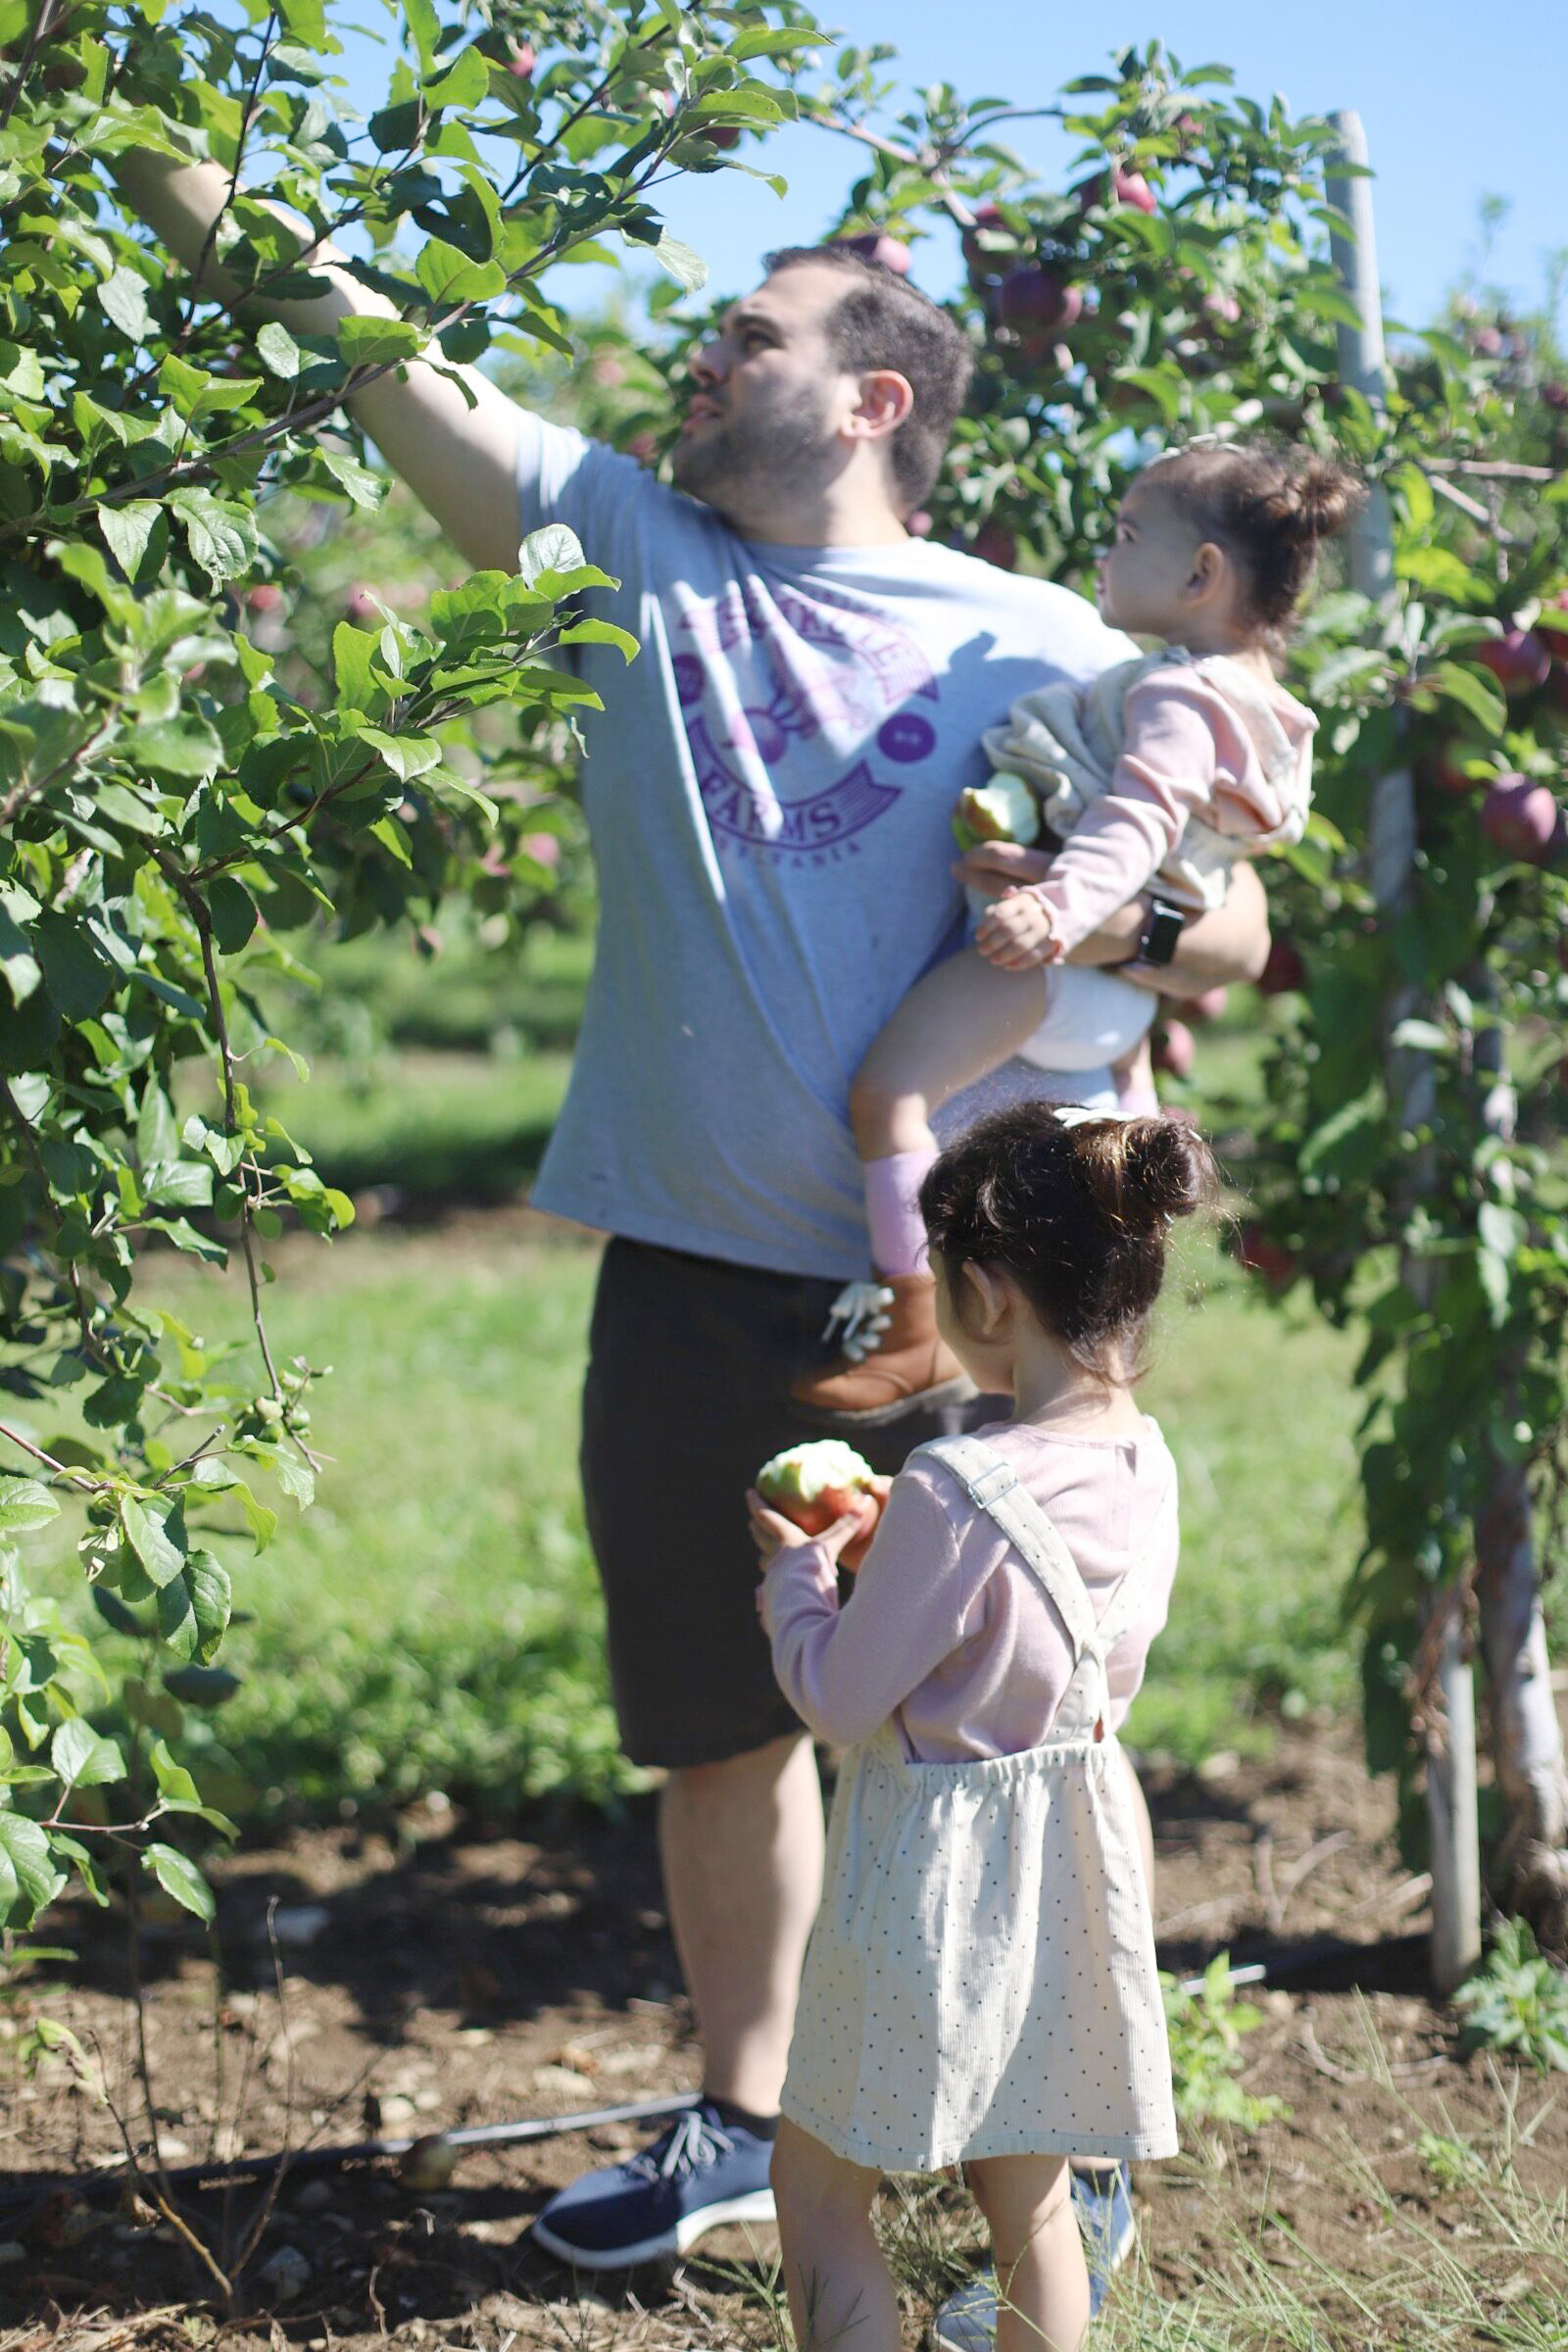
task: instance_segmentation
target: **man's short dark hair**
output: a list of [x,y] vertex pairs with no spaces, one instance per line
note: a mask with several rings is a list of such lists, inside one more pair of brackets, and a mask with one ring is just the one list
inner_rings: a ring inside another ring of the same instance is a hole
[[829,266],[844,277],[845,289],[825,325],[835,360],[849,374],[887,368],[906,376],[914,394],[912,410],[891,439],[891,465],[901,507],[906,514],[919,507],[936,480],[954,425],[967,395],[975,362],[968,341],[956,320],[929,297],[889,268],[841,245],[783,248],[764,257],[769,275],[808,264]]

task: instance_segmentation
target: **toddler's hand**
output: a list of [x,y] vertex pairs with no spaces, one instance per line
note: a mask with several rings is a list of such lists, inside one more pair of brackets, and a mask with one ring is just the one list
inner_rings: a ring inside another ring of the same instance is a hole
[[859,1569],[874,1538],[881,1514],[893,1482],[889,1476],[879,1476],[872,1479],[871,1493],[861,1501],[859,1523],[861,1531],[847,1544],[839,1555],[838,1564],[853,1574]]
[[1033,889],[1021,888],[1010,892],[990,908],[977,929],[975,944],[982,955],[999,967],[1009,970],[1025,970],[1054,960],[1054,930],[1051,909]]

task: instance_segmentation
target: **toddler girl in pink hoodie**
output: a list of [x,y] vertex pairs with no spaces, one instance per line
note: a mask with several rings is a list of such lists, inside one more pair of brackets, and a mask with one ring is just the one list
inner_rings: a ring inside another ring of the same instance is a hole
[[1271,654],[1309,582],[1318,542],[1343,528],[1359,496],[1354,478],[1333,461],[1256,446],[1201,442],[1152,465],[1125,497],[1099,577],[1099,607],[1108,622],[1163,647],[1108,672],[1082,696],[1026,696],[986,746],[1014,799],[1038,798],[1054,861],[1041,881],[1010,889],[984,911],[971,945],[919,981],[876,1039],[851,1089],[851,1118],[864,1169],[874,1286],[853,1285],[834,1316],[860,1327],[839,1366],[806,1375],[793,1392],[799,1403],[849,1422],[880,1423],[967,1390],[960,1367],[939,1339],[917,1194],[938,1151],[930,1120],[946,1101],[1015,1054],[1047,1061],[1054,997],[1080,977],[1062,962],[1111,912],[1151,886],[1181,914],[1221,901],[1232,859],[1299,840],[1308,816],[1313,715],[1278,682]]

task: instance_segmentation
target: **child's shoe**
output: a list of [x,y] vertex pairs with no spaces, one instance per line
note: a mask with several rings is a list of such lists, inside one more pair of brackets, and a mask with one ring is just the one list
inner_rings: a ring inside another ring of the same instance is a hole
[[934,1275],[923,1272],[888,1278],[877,1286],[875,1300],[867,1298],[867,1285],[850,1285],[835,1302],[824,1338],[832,1338],[840,1325],[843,1351],[836,1362],[802,1376],[791,1387],[792,1401],[811,1413],[864,1426],[893,1422],[910,1413],[971,1398],[978,1392],[937,1331]]

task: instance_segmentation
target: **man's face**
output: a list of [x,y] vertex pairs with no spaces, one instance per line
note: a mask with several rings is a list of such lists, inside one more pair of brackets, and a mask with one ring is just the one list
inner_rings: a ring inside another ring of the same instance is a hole
[[802,265],[776,273],[725,315],[715,335],[692,360],[690,398],[673,458],[674,480],[734,522],[774,511],[792,496],[814,494],[843,467],[850,451],[839,430],[859,399],[859,379],[843,371],[830,347],[827,324],[846,289],[844,278],[829,267]]

